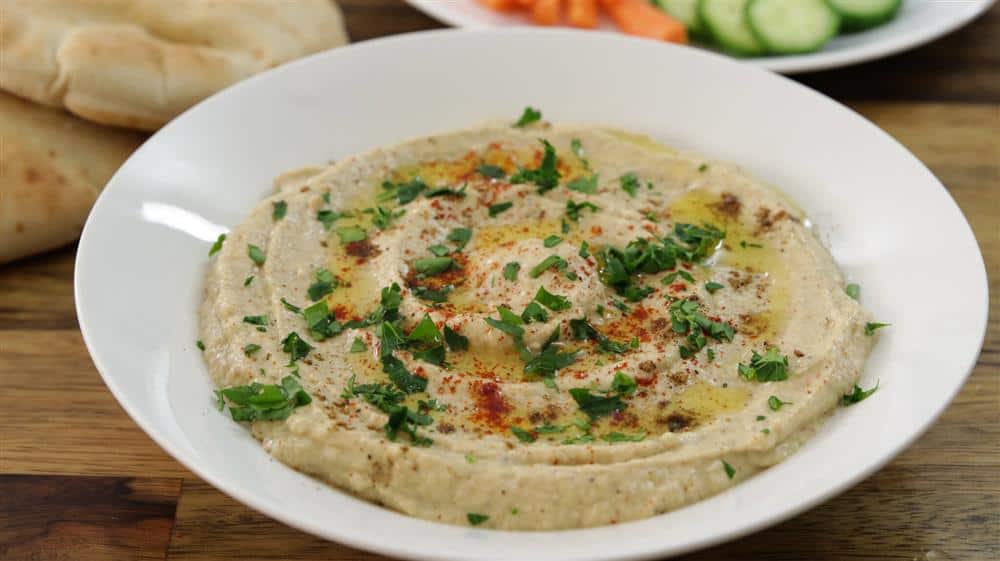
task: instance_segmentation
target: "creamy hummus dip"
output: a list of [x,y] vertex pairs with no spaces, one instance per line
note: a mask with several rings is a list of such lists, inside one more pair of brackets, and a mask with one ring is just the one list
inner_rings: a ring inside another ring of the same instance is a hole
[[269,453],[288,465],[371,501],[420,518],[455,524],[518,530],[566,529],[616,523],[657,515],[720,492],[792,454],[833,408],[867,396],[855,385],[879,327],[845,290],[843,276],[798,209],[783,196],[732,165],[674,152],[641,135],[588,126],[554,126],[540,122],[520,127],[496,124],[415,140],[280,177],[275,192],[213,249],[200,312],[201,343],[221,408],[248,426]]

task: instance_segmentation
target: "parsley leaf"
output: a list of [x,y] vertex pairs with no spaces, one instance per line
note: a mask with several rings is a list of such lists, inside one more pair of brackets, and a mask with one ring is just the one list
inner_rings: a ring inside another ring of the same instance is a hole
[[354,353],[358,353],[366,351],[368,347],[364,341],[361,337],[355,337],[350,348],[349,352]]
[[534,183],[539,187],[537,193],[542,194],[558,186],[561,176],[557,166],[558,161],[554,147],[547,140],[541,139],[544,147],[544,153],[538,168],[534,169],[528,169],[522,168],[510,178],[510,182],[515,184],[524,183]]
[[540,110],[529,106],[525,107],[521,116],[518,121],[514,123],[514,127],[520,128],[536,122],[542,118],[542,114]]
[[314,273],[316,281],[309,286],[307,293],[310,299],[315,302],[323,298],[327,295],[333,292],[337,285],[337,281],[329,270],[322,268]]
[[346,213],[340,213],[336,211],[327,209],[322,209],[317,212],[317,220],[321,222],[325,230],[330,230],[333,224],[338,220],[349,215]]
[[596,194],[598,190],[599,174],[594,174],[587,177],[581,177],[567,183],[566,187],[571,190],[588,194]]
[[579,221],[581,210],[588,209],[592,212],[597,212],[601,209],[594,204],[588,201],[577,203],[572,200],[567,200],[565,214],[569,219],[575,222]]
[[892,325],[888,323],[867,322],[864,328],[864,332],[866,336],[873,336],[876,330]]
[[463,351],[469,349],[469,339],[456,331],[452,330],[449,326],[445,325],[443,332],[445,341],[448,347],[452,351]]
[[548,313],[540,306],[538,302],[533,301],[528,304],[523,312],[522,311],[521,317],[525,324],[535,322],[543,323],[548,321]]
[[314,348],[303,340],[300,337],[296,332],[290,332],[282,342],[282,350],[290,355],[290,362],[294,363],[300,359],[305,357]]
[[311,403],[312,399],[304,390],[294,376],[289,375],[282,379],[280,385],[262,384],[255,382],[246,386],[235,386],[217,391],[217,398],[221,404],[224,398],[229,402],[230,412],[232,419],[239,422],[246,422],[262,420],[282,420],[288,418],[294,409]]
[[521,428],[515,426],[511,426],[510,429],[513,434],[522,442],[529,443],[534,442],[538,437],[528,431]]
[[246,356],[250,356],[261,349],[261,345],[251,343],[244,346],[243,351]]
[[860,294],[860,285],[852,283],[845,286],[845,293],[850,297],[855,300],[859,300]]
[[785,402],[776,396],[772,395],[768,399],[767,403],[771,410],[776,411],[780,410],[782,406],[787,404],[791,404],[791,402]]
[[382,186],[385,191],[378,196],[376,200],[383,201],[395,198],[399,205],[405,205],[413,201],[424,191],[428,189],[428,187],[421,178],[415,178],[405,183],[396,183],[389,181],[383,181]]
[[595,328],[584,318],[570,320],[569,324],[571,333],[576,340],[592,340],[596,342],[600,350],[604,352],[620,354],[625,353],[628,349],[628,345],[620,342],[614,341],[602,334]]
[[638,442],[644,440],[647,435],[647,431],[643,430],[638,433],[632,435],[619,432],[612,432],[604,435],[600,438],[610,443],[623,442]]
[[623,395],[632,395],[637,390],[638,386],[634,379],[621,371],[617,371],[614,377],[611,385],[609,391]]
[[619,181],[622,189],[628,193],[630,197],[634,198],[640,186],[638,179],[635,173],[630,172],[620,176]]
[[569,390],[570,395],[577,403],[581,411],[588,415],[589,418],[593,420],[625,409],[626,405],[621,399],[619,395],[598,395],[585,388],[574,388]]
[[197,340],[196,343],[197,348],[201,351],[205,351],[206,347],[203,341],[201,340]]
[[439,187],[428,192],[425,196],[428,198],[442,197],[465,198],[467,195],[466,190],[468,185],[464,185],[459,189],[457,190],[445,187]]
[[516,262],[509,262],[504,266],[502,274],[505,279],[513,282],[517,280],[518,272],[520,271],[521,267],[520,263]]
[[858,384],[854,384],[852,393],[842,395],[842,406],[849,406],[860,402],[864,400],[874,393],[879,389],[880,382],[876,382],[876,386],[868,390],[863,390]]
[[506,174],[503,168],[485,163],[483,163],[477,166],[476,171],[479,174],[490,179],[501,179],[505,178]]
[[590,166],[589,162],[585,156],[584,148],[580,139],[578,138],[573,138],[571,141],[571,149],[574,154],[584,166],[585,168],[589,170]]
[[549,248],[555,247],[564,241],[562,237],[555,235],[550,235],[543,240],[544,247]]
[[342,244],[346,244],[355,242],[359,242],[367,239],[367,235],[364,229],[357,226],[349,226],[347,227],[336,228],[336,232]]
[[686,345],[682,345],[679,350],[682,358],[691,358],[707,345],[706,335],[720,342],[727,342],[732,341],[735,334],[734,329],[728,324],[711,320],[701,312],[696,301],[688,299],[674,301],[669,308],[673,332],[687,334]]
[[405,209],[393,211],[378,204],[375,208],[366,209],[362,211],[368,214],[372,214],[372,225],[381,230],[388,228],[394,221],[405,214]]
[[282,200],[283,201],[277,201],[272,203],[273,210],[272,211],[272,218],[275,222],[280,220],[284,218],[287,212],[287,202]]
[[713,294],[720,289],[724,288],[724,285],[718,282],[710,281],[704,285],[705,289],[711,294]]
[[455,228],[448,233],[446,240],[456,243],[456,251],[461,251],[467,244],[470,241],[472,233],[470,229],[464,228]]
[[258,247],[256,245],[248,244],[248,256],[256,265],[261,266],[265,263],[266,259],[265,253]]
[[449,257],[427,257],[418,259],[413,262],[415,270],[419,273],[426,276],[434,276],[439,275],[453,268],[456,264],[453,258]]
[[543,305],[547,308],[553,311],[561,311],[569,309],[573,306],[572,305],[568,298],[548,292],[544,287],[540,287],[535,296],[534,300]]
[[471,525],[476,526],[481,524],[491,518],[487,515],[477,513],[473,513],[469,512],[471,513],[467,513],[467,520]]
[[546,271],[552,268],[556,268],[560,270],[565,270],[568,264],[562,257],[553,254],[547,257],[537,264],[529,271],[529,275],[532,278],[537,278]]
[[499,203],[489,206],[488,210],[488,214],[491,218],[496,216],[508,210],[513,206],[513,202],[508,201],[508,202]]
[[788,356],[782,356],[776,348],[768,348],[763,356],[753,351],[749,365],[739,364],[738,371],[740,376],[749,381],[770,382],[787,380],[788,376]]
[[723,464],[724,470],[728,478],[731,479],[735,476],[736,471],[729,463],[724,460],[721,460],[722,464]]
[[217,253],[221,250],[225,240],[226,240],[227,236],[226,234],[220,234],[216,240],[211,247],[208,255],[210,257]]

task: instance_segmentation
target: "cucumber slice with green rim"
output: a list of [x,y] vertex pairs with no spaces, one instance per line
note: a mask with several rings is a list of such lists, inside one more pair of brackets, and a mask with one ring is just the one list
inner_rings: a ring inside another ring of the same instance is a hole
[[839,13],[842,19],[842,26],[845,31],[856,31],[871,28],[885,23],[893,19],[898,12],[902,4],[902,0],[827,0],[830,6]]
[[749,0],[700,0],[698,6],[699,15],[713,38],[725,51],[741,56],[755,56],[765,54],[765,48],[752,32],[746,19],[747,7]]
[[707,32],[698,12],[698,6],[699,0],[652,0],[655,5],[684,24],[692,36],[704,36]]
[[813,52],[818,50],[837,34],[840,26],[840,15],[822,0],[750,0],[746,9],[746,18],[754,35],[769,51],[779,54],[797,54]]

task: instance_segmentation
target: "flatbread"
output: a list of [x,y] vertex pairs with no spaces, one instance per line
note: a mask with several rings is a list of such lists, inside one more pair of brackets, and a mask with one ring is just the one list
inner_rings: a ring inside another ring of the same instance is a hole
[[96,125],[82,120],[60,110],[43,107],[0,92],[0,263],[57,247],[72,241],[79,235],[92,204],[100,190],[124,161],[144,140],[144,134]]
[[330,0],[0,0],[0,51],[4,56],[0,69],[0,88],[48,106],[62,107],[86,119],[101,123],[153,131],[202,99],[242,78],[299,57],[348,42],[340,9]]

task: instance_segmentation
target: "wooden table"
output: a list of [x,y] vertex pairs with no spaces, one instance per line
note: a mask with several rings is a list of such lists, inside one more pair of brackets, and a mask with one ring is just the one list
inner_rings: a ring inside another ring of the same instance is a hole
[[[882,471],[837,498],[781,525],[685,558],[692,560],[749,559],[900,559],[1000,559],[1000,8],[994,8],[978,21],[951,36],[907,54],[852,68],[800,76],[799,80],[845,102],[899,139],[937,174],[968,216],[985,255],[992,294],[989,330],[979,363],[959,396],[932,429]],[[173,561],[242,559],[353,560],[378,557],[302,534],[238,504],[196,477],[163,452],[128,418],[102,383],[82,343],[75,316],[72,287],[73,247],[0,268],[0,560],[78,559],[83,560],[169,559]],[[350,31],[355,40],[440,26],[397,0],[343,0]],[[963,295],[937,295],[939,306]]]

